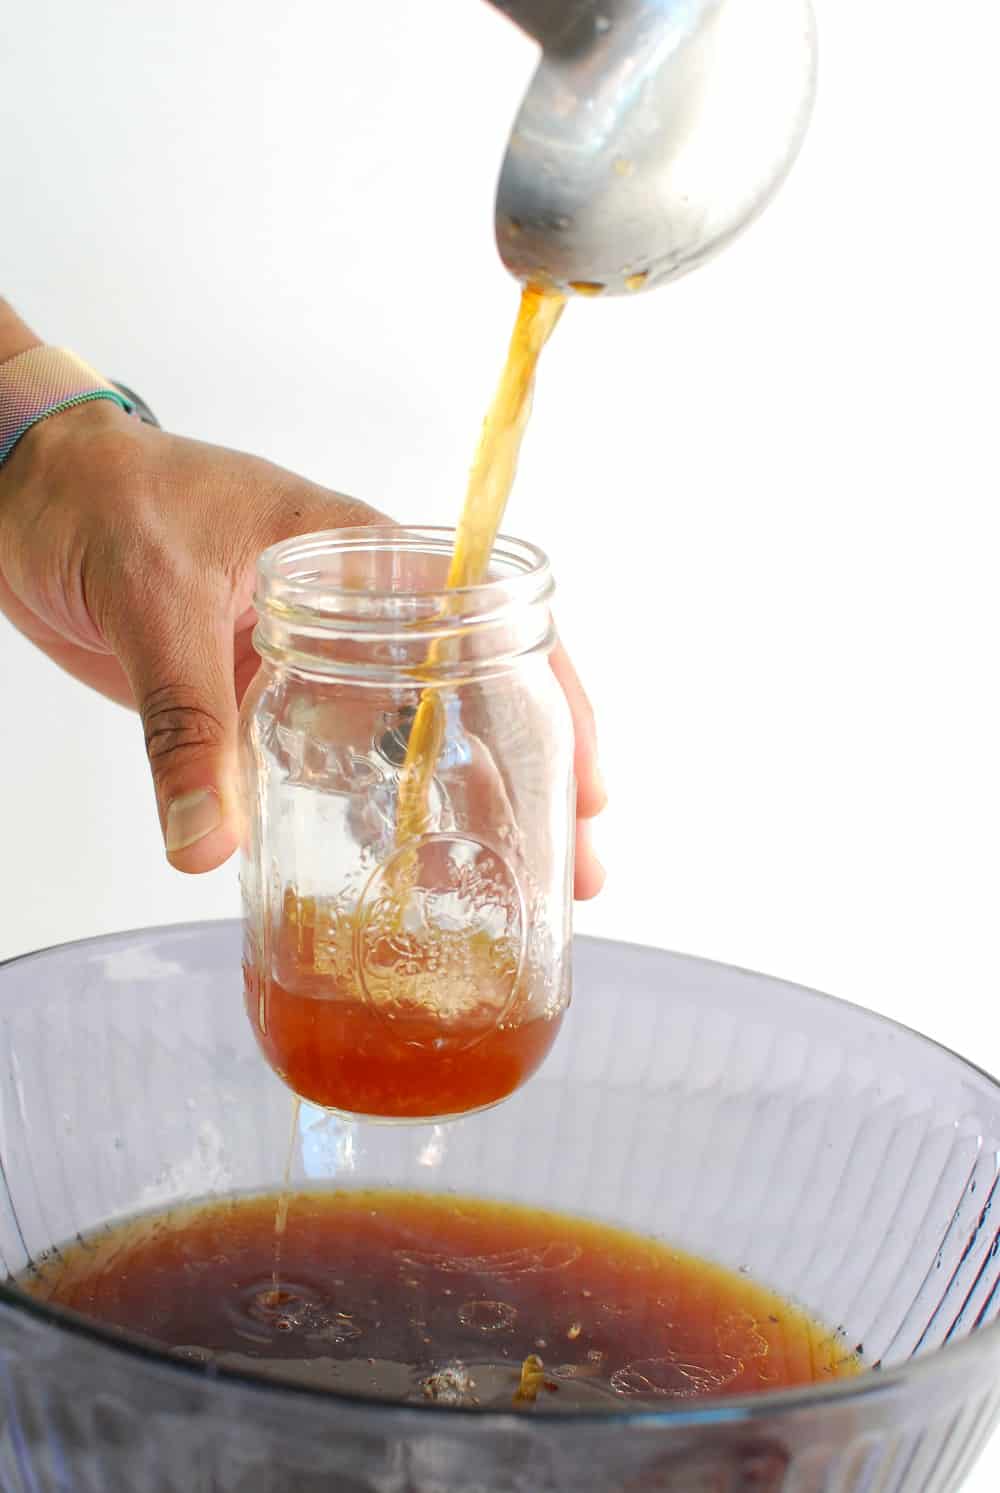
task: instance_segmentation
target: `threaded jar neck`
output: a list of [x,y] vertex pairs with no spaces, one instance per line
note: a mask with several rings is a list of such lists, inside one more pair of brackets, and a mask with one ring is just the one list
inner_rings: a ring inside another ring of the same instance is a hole
[[501,536],[494,547],[489,573],[483,584],[449,590],[445,585],[456,534],[452,528],[358,527],[293,538],[270,548],[259,558],[254,602],[259,619],[253,642],[264,659],[306,672],[329,674],[377,683],[406,678],[445,683],[509,668],[528,653],[548,650],[554,641],[549,606],[554,587],[548,559],[537,547]]

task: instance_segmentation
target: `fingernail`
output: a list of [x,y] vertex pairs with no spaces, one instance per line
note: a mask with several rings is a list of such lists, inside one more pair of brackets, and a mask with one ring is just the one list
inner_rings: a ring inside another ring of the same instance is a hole
[[180,795],[171,802],[167,811],[165,839],[167,853],[172,853],[182,850],[196,843],[222,824],[222,809],[218,796],[213,790],[203,789]]

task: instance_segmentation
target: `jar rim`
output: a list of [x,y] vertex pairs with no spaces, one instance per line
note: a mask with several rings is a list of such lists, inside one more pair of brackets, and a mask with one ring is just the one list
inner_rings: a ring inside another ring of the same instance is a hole
[[546,601],[554,591],[549,557],[537,545],[503,534],[498,536],[491,554],[489,577],[479,584],[453,588],[367,584],[346,585],[323,573],[322,561],[352,555],[391,553],[425,555],[450,559],[457,530],[452,526],[377,524],[318,531],[290,538],[269,547],[257,559],[256,611],[320,622],[374,621],[383,607],[394,607],[404,600],[417,606],[426,617],[446,606],[453,622],[456,617],[487,619],[506,609]]

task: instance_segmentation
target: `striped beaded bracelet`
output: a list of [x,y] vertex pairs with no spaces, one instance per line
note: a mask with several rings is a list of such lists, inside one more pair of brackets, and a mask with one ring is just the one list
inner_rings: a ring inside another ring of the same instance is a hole
[[65,349],[39,346],[27,350],[0,364],[0,467],[5,462],[22,436],[37,423],[68,408],[99,399],[110,399],[127,412],[155,426],[156,419],[141,400],[130,391],[105,379],[76,355]]

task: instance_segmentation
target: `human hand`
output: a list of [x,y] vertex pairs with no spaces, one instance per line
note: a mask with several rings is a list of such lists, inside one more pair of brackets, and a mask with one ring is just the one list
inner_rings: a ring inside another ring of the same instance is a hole
[[[182,438],[139,423],[108,401],[94,401],[40,422],[23,437],[0,472],[0,608],[22,632],[67,672],[121,704],[139,710],[168,858],[179,871],[203,872],[222,864],[237,846],[239,832],[236,755],[238,705],[259,664],[252,646],[254,566],[260,550],[291,535],[386,520],[375,510],[252,456]],[[575,720],[578,791],[577,898],[595,896],[605,877],[590,845],[589,822],[604,806],[592,712],[571,663],[560,644],[551,659]]]

